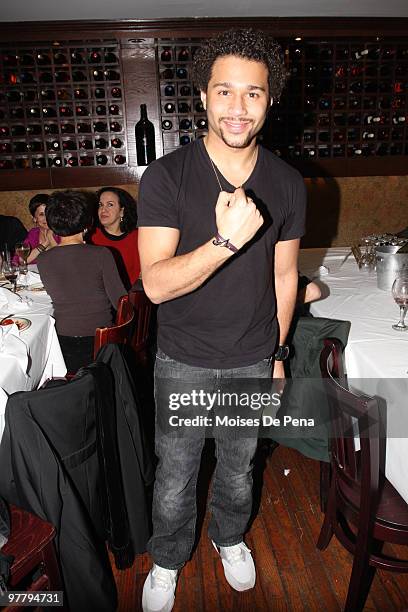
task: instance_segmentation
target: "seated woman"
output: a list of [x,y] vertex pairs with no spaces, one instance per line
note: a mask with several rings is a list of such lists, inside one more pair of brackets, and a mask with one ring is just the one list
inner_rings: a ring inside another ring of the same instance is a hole
[[84,244],[84,235],[91,221],[91,216],[86,195],[78,191],[53,192],[49,199],[46,211],[47,222],[52,231],[60,237],[60,245],[52,252],[43,252],[38,258],[38,268],[43,283],[53,302],[56,327],[65,361],[69,372],[74,372],[80,367],[93,361],[93,346],[96,327],[112,326],[113,320],[113,312],[116,308],[120,297],[126,293],[118,273],[114,258],[107,248]]
[[114,256],[124,285],[128,289],[136,282],[140,274],[140,265],[137,242],[137,217],[136,202],[132,196],[123,189],[111,187],[105,187],[98,192],[98,224],[88,239],[92,244],[108,247]]
[[38,194],[29,201],[29,210],[35,224],[35,227],[30,230],[24,240],[24,244],[30,246],[31,251],[27,259],[27,263],[36,263],[36,260],[40,252],[49,250],[56,246],[59,242],[59,237],[53,234],[52,230],[48,227],[45,213],[45,209],[50,196],[46,194]]

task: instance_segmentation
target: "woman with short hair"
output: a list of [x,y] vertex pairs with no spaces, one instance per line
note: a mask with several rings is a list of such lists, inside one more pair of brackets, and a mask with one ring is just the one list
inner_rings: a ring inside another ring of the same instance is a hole
[[48,225],[60,238],[60,243],[53,253],[47,252],[41,253],[38,259],[38,268],[43,283],[53,302],[56,327],[68,371],[73,372],[92,361],[95,330],[98,327],[104,327],[113,325],[113,311],[117,308],[118,300],[126,291],[119,276],[113,256],[107,248],[85,244],[84,236],[92,220],[87,196],[79,191],[61,191],[52,193],[47,205],[46,214]]

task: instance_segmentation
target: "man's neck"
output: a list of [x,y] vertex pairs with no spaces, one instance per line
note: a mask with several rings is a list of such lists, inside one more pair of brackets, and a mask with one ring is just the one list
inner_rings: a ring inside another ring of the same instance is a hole
[[243,184],[251,175],[256,163],[257,155],[257,146],[255,137],[248,146],[241,148],[230,147],[221,140],[214,139],[208,134],[204,139],[204,143],[207,151],[212,161],[224,177],[233,185],[237,187]]

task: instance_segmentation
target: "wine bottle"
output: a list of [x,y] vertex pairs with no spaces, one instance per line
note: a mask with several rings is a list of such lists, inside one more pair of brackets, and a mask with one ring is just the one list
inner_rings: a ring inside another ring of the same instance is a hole
[[97,105],[95,109],[96,114],[98,115],[102,115],[102,116],[106,115],[106,106],[104,105]]
[[190,87],[186,85],[182,85],[179,90],[180,97],[181,96],[189,96],[191,95],[191,91]]
[[176,71],[176,74],[177,78],[182,79],[186,79],[188,78],[188,74],[187,70],[183,67],[178,67]]
[[23,108],[19,107],[14,108],[10,109],[10,115],[12,119],[24,118],[24,112]]
[[21,95],[23,97],[25,102],[32,102],[36,100],[37,98],[37,92],[33,90],[27,90],[25,91],[20,93],[20,97]]
[[72,72],[72,80],[75,82],[83,82],[87,80],[87,77],[85,73],[79,70],[77,70]]
[[53,158],[49,158],[49,165],[52,166],[58,167],[62,167],[62,158],[60,157],[57,157]]
[[185,118],[180,120],[179,125],[180,130],[187,130],[191,129],[191,120]]
[[102,59],[100,53],[96,52],[98,51],[94,51],[90,54],[89,59],[89,63],[101,63]]
[[53,141],[48,141],[46,142],[47,150],[50,151],[57,151],[60,149],[60,145],[59,141],[55,140]]
[[79,53],[74,51],[74,52],[71,53],[71,64],[82,64],[84,61],[83,56]]
[[95,160],[96,158],[96,164],[99,165],[106,165],[108,162],[108,157],[104,154],[97,154]]
[[41,116],[40,109],[37,107],[32,107],[28,109],[27,117],[32,118],[38,118]]
[[168,84],[168,85],[165,86],[164,91],[164,95],[167,96],[174,96],[175,94],[175,89],[173,85]]
[[68,82],[70,80],[69,75],[70,74],[66,71],[59,71],[55,73],[55,81],[58,83]]
[[34,65],[34,59],[33,55],[26,53],[20,57],[20,63],[21,65],[30,66]]
[[[75,132],[75,126],[72,124],[68,123],[64,123],[62,124],[61,125],[61,133],[64,134],[70,134]],[[79,128],[78,131],[80,131]]]
[[39,75],[39,81],[42,83],[51,83],[53,82],[53,78],[52,73],[48,72],[44,72]]
[[0,160],[0,169],[4,169],[5,170],[9,169],[13,169],[13,164],[11,160]]
[[85,139],[79,142],[79,147],[82,149],[89,150],[93,149],[93,145],[92,140],[88,139]]
[[162,62],[167,63],[171,62],[172,58],[171,52],[170,48],[166,47],[162,50],[160,58]]
[[105,52],[105,56],[104,59],[105,63],[113,63],[117,64],[118,63],[118,59],[116,55],[113,51],[109,51],[109,50]]
[[11,134],[13,137],[16,136],[21,136],[25,135],[26,131],[26,129],[24,125],[13,125],[11,128]]
[[180,138],[180,145],[184,146],[190,143],[190,137],[187,135],[182,135]]
[[126,161],[126,159],[124,155],[118,155],[120,154],[114,156],[114,162],[119,165],[121,165],[125,163]]
[[9,143],[0,143],[0,154],[7,154],[11,153],[11,144]]
[[95,148],[102,149],[106,149],[108,145],[108,143],[106,139],[104,138],[96,138],[95,141]]
[[162,129],[164,130],[168,130],[172,129],[173,124],[172,123],[170,120],[167,119],[162,121]]
[[89,110],[86,106],[80,105],[78,106],[76,106],[75,111],[77,116],[88,116],[89,114]]
[[64,118],[73,116],[73,111],[71,107],[67,106],[60,106],[59,109],[60,116]]
[[[35,124],[31,124],[27,126],[26,131],[28,135],[40,135],[42,131],[41,126],[42,125]],[[58,128],[59,127],[55,126],[57,128],[55,132],[51,131],[50,127],[47,123],[45,126],[44,124],[44,129],[45,133],[58,133]]]
[[67,165],[74,167],[78,166],[78,158],[74,156],[71,156],[65,160]]
[[64,151],[67,151],[76,150],[76,142],[72,140],[63,140],[62,143],[62,147]]
[[203,110],[205,110],[201,100],[195,103],[195,108],[196,112],[200,113],[205,111]]
[[21,93],[17,91],[13,91],[14,90],[6,92],[6,95],[8,102],[20,102],[21,100]]
[[63,64],[67,63],[67,59],[66,57],[62,52],[58,51],[54,53],[54,63],[57,64]]
[[112,139],[111,142],[112,147],[117,148],[121,148],[123,145],[122,140],[119,138],[116,137]]
[[14,142],[14,152],[19,153],[23,153],[27,151],[27,145],[25,142],[21,142],[17,141],[19,142]]
[[114,132],[119,132],[122,130],[122,126],[119,122],[115,121],[111,121],[113,122],[110,122],[110,130]]
[[120,81],[120,73],[114,70],[110,69],[104,71],[104,76],[106,80],[111,81]]
[[111,104],[109,107],[109,114],[114,115],[119,115],[120,113],[120,107],[116,104]]
[[42,110],[43,117],[46,119],[52,117],[56,117],[56,111],[54,108],[50,107],[43,107]]
[[106,132],[107,130],[107,125],[106,123],[101,121],[98,121],[93,123],[93,127],[95,132]]
[[30,167],[30,162],[28,158],[16,158],[15,163],[16,168],[21,169],[25,169]]
[[182,101],[178,103],[178,112],[181,113],[189,113],[190,111],[190,107],[188,103]]
[[77,129],[78,133],[89,133],[92,131],[91,126],[89,123],[78,123],[77,125]]
[[94,94],[96,99],[97,98],[100,99],[105,97],[105,90],[102,88],[95,88]]
[[178,56],[178,61],[188,61],[189,59],[189,52],[187,48],[183,48],[179,51]]
[[43,151],[43,142],[41,141],[31,141],[27,146],[28,150],[32,152],[39,152]]
[[[153,124],[148,120],[147,113],[146,104],[142,104],[140,107],[140,112],[141,116],[139,121],[135,124],[136,151],[137,155],[137,164],[140,166],[145,166],[152,162],[156,158],[155,147],[155,133]],[[115,157],[115,164],[117,162]]]
[[82,89],[75,89],[74,92],[74,98],[77,99],[86,99],[88,96],[86,91]]
[[44,168],[46,167],[46,163],[45,158],[41,157],[37,157],[39,158],[32,158],[32,167],[35,168]]
[[83,166],[90,166],[94,165],[94,161],[93,157],[87,156],[81,156],[80,159],[80,165]]
[[53,90],[49,89],[44,89],[40,91],[40,95],[42,99],[47,100],[55,100],[55,94]]
[[100,81],[104,80],[104,73],[102,70],[98,70],[96,69],[92,71],[92,75],[95,81]]
[[163,108],[166,113],[174,113],[175,111],[175,107],[174,103],[170,102],[169,102],[165,104]]
[[114,98],[120,98],[122,97],[122,93],[121,88],[117,87],[113,87],[111,90],[111,96]]

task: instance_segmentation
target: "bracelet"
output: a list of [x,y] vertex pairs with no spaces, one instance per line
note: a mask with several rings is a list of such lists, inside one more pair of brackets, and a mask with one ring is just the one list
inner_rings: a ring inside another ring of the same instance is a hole
[[36,248],[41,252],[42,252],[46,251],[46,247],[40,243],[39,243]]
[[227,248],[233,252],[235,253],[238,252],[238,248],[231,244],[229,240],[224,238],[217,232],[213,241],[211,242],[216,246],[222,246]]

